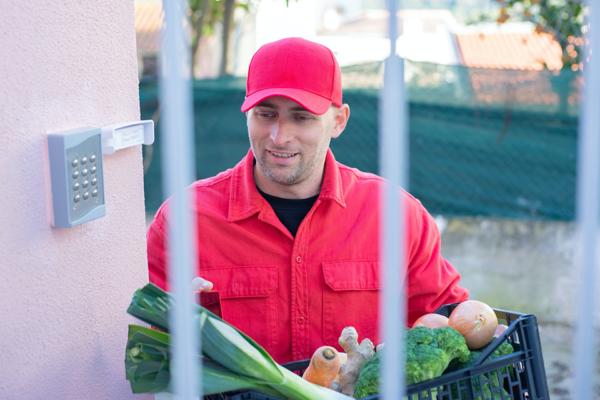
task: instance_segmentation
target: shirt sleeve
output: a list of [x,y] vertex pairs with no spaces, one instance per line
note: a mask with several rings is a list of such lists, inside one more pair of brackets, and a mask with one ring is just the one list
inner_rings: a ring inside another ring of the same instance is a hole
[[164,290],[168,290],[167,286],[166,265],[166,261],[168,258],[167,250],[168,248],[164,217],[163,206],[157,213],[147,232],[147,251],[149,275],[149,280]]
[[408,201],[414,203],[406,208],[410,214],[407,234],[409,239],[407,281],[407,304],[408,308],[407,323],[410,328],[420,316],[434,311],[444,304],[462,302],[468,300],[469,293],[467,289],[459,286],[460,276],[454,267],[440,255],[441,242],[439,230],[433,218],[418,201],[411,197]]

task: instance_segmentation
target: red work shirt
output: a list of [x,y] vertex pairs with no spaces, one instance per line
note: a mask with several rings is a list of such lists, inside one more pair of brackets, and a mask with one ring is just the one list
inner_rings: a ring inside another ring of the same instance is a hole
[[[355,326],[360,338],[370,338],[375,344],[379,343],[378,318],[380,280],[379,231],[379,196],[383,180],[378,176],[362,172],[337,163],[331,151],[327,152],[325,173],[320,195],[302,222],[294,238],[278,219],[270,205],[258,192],[253,177],[253,155],[251,151],[236,167],[213,177],[195,182],[191,187],[196,194],[198,265],[197,275],[214,283],[214,290],[219,292],[220,305],[216,296],[205,295],[203,304],[209,308],[219,306],[223,318],[253,338],[280,363],[310,358],[318,346],[329,345],[341,350],[337,340],[345,326]],[[401,277],[408,280],[408,323],[410,327],[420,315],[431,312],[444,304],[468,300],[468,290],[458,286],[460,275],[440,254],[440,236],[434,220],[417,200],[402,190],[406,207],[408,274],[403,270]],[[168,229],[167,201],[158,211],[147,233],[149,271],[150,281],[168,290],[166,272]]]

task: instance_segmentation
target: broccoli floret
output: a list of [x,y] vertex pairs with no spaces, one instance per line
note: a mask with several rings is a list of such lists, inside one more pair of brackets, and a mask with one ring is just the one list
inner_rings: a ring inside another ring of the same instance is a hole
[[[479,376],[473,377],[473,388],[475,392],[483,392],[483,399],[479,396],[475,396],[479,400],[501,400],[502,396],[500,392],[496,390],[492,395],[492,388],[500,388],[500,383],[496,371],[492,371],[491,373],[485,373],[485,378],[490,380],[490,383],[484,383],[482,388],[480,383]],[[461,393],[464,399],[468,398],[466,394],[466,389],[462,389]],[[510,396],[503,388],[501,390],[505,396]]]
[[406,384],[409,385],[440,376],[445,371],[452,360],[457,359],[461,362],[465,362],[469,356],[469,352],[464,338],[453,328],[447,327],[433,329],[425,327],[417,327],[410,330],[406,333],[405,349],[406,353]]
[[[371,363],[363,369],[362,366],[359,378],[355,386],[354,391],[354,397],[358,399],[369,396],[375,394],[379,392],[379,388],[382,382],[380,370],[380,363],[379,362],[375,363]],[[364,366],[368,360],[363,363]]]
[[376,354],[372,357],[364,361],[361,365],[360,371],[362,374],[362,371],[371,365],[380,363],[381,351],[376,353],[374,353]]
[[471,351],[465,361],[461,361],[457,359],[452,360],[448,367],[444,372],[444,374],[457,371],[463,369],[468,368],[473,365],[476,360],[477,360],[482,353],[479,351]]
[[[454,358],[464,362],[468,359],[469,353],[465,340],[455,329],[447,327],[433,329],[425,327],[417,327],[406,332],[404,339],[405,363],[404,369],[406,378],[406,384],[409,385],[440,376]],[[381,382],[380,371],[379,367],[381,358],[385,352],[385,348],[376,354],[372,359],[365,361],[361,367],[360,375],[355,387],[355,398],[365,397],[377,393]]]
[[[457,359],[453,360],[445,371],[444,373],[448,373],[471,367],[479,357],[497,338],[493,338],[489,344],[478,350],[470,351],[468,357],[464,362]],[[489,355],[488,360],[492,360],[509,354],[513,354],[514,350],[511,344],[504,342],[493,353]]]
[[[514,349],[511,344],[506,341],[502,343],[490,357],[489,359],[493,359],[504,356],[510,354],[514,353]],[[487,345],[478,350],[479,352],[483,352],[484,351],[493,343],[498,339],[495,336]]]
[[[475,400],[502,400],[502,395],[497,391],[492,394],[489,383],[485,383],[482,390],[478,377],[473,377],[473,389],[475,393],[482,392],[484,396],[475,396]],[[452,399],[461,399],[465,400],[469,398],[466,387],[466,380],[463,380],[458,383],[460,383],[461,393],[459,398],[458,392],[458,388],[456,383],[451,384],[451,389]],[[501,389],[505,397],[510,395],[503,389]],[[443,400],[447,400],[449,398],[445,395]],[[492,384],[493,387],[497,387],[499,386],[493,383]]]
[[[498,348],[493,354],[499,353],[498,354],[498,356],[493,358],[496,358],[508,355],[513,353],[514,352],[514,348],[513,347],[510,343],[504,342]],[[493,338],[491,343],[497,338]]]
[[[371,363],[364,368],[361,369],[359,380],[355,386],[354,392],[354,396],[357,400],[366,397],[379,393],[380,387],[382,381],[379,362],[376,363]],[[431,399],[433,400],[437,399],[437,388],[431,389]],[[410,397],[411,400],[417,400],[418,396],[415,394]],[[426,391],[422,393],[422,399],[428,395]],[[368,364],[366,360],[362,365]],[[403,400],[409,400],[406,396]]]
[[[493,338],[489,344],[480,349],[475,351],[471,351],[466,361],[462,362],[454,359],[444,373],[448,373],[471,367],[486,349],[493,343],[496,338]],[[484,395],[484,400],[500,400],[502,397],[499,392],[495,392],[493,397],[489,383],[485,383],[482,390],[479,377],[475,376],[472,381],[474,390],[480,392],[482,391]],[[491,354],[489,356],[487,360],[492,360],[513,353],[514,350],[511,344],[504,342]],[[490,375],[487,375],[493,388],[500,387],[498,375],[496,371],[492,371]],[[466,385],[466,381],[461,381],[461,398],[468,398],[465,387]],[[451,388],[452,394],[454,398],[458,398],[458,389],[455,384]],[[500,370],[501,373],[505,373],[506,369],[503,366]],[[504,389],[501,390],[507,395],[508,395]]]

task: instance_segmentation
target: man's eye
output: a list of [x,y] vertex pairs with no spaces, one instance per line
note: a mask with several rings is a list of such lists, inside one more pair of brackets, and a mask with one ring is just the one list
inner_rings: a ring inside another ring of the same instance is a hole
[[296,118],[297,119],[301,121],[305,121],[309,120],[309,117],[308,117],[304,115],[297,115]]
[[257,115],[262,118],[268,118],[273,117],[273,113],[263,112],[258,112]]

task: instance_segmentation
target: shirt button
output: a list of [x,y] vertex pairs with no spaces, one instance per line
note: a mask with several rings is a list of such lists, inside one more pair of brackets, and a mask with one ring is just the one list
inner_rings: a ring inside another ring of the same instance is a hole
[[298,324],[302,324],[304,322],[304,318],[303,317],[299,317],[297,320]]
[[296,257],[296,262],[299,263],[301,263],[302,262],[302,258],[299,256]]

